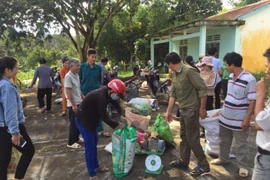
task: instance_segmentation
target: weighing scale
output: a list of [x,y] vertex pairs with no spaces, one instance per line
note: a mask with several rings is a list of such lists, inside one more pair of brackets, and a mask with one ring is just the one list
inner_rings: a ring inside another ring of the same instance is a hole
[[150,155],[148,155],[145,161],[145,164],[146,168],[145,173],[154,174],[160,174],[163,168],[162,162],[160,157],[158,155],[154,154]]

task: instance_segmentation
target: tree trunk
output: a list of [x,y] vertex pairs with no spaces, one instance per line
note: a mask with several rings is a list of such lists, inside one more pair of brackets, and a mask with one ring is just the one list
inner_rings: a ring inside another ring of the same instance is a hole
[[75,29],[76,37],[77,49],[80,56],[80,60],[82,63],[84,58],[83,57],[83,49],[81,47],[80,34],[78,26],[78,22],[76,18],[75,23]]
[[132,54],[130,54],[130,67],[132,70],[133,63]]

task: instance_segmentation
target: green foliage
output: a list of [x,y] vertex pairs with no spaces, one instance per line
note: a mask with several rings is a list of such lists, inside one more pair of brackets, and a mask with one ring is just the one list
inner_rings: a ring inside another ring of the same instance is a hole
[[266,77],[266,73],[263,71],[259,72],[253,73],[253,75],[256,79],[256,81],[258,81],[262,79],[260,78]]
[[262,0],[241,0],[238,2],[233,3],[235,7],[240,7],[255,3],[260,1]]
[[126,71],[120,70],[118,74],[118,76],[122,77],[126,77],[133,76],[133,71],[128,70],[130,71]]
[[24,71],[19,70],[18,75],[17,73],[17,77],[20,81],[32,79],[34,75],[34,70],[29,70],[24,72]]
[[215,14],[222,10],[222,4],[221,0],[196,0],[198,1],[190,0],[178,0],[176,5],[174,6],[172,6],[174,13],[172,17],[172,18],[180,23],[185,22],[192,21],[204,18]]

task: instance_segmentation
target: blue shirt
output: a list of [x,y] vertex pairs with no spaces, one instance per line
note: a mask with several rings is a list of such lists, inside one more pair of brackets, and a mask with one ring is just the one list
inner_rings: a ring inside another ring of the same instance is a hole
[[40,89],[52,88],[52,87],[54,83],[53,71],[52,70],[49,66],[44,66],[46,65],[38,67],[35,71],[33,80],[32,84],[33,86],[36,82],[37,78],[39,78],[38,87]]
[[21,101],[20,96],[15,85],[9,80],[7,78],[3,77],[0,81],[0,127],[8,127],[8,131],[13,135],[15,135],[19,134],[19,124],[25,122],[23,111],[23,109]]
[[221,60],[216,58],[213,56],[211,56],[214,67],[213,66],[213,71],[217,73],[218,77],[217,75],[217,82],[218,84],[221,80],[221,78],[219,74],[219,69],[222,68],[223,65],[222,64]]
[[92,68],[91,68],[88,62],[81,64],[79,73],[78,73],[80,78],[81,90],[83,95],[85,96],[90,92],[94,90],[99,89],[102,83],[101,76],[102,71],[101,67],[95,64]]

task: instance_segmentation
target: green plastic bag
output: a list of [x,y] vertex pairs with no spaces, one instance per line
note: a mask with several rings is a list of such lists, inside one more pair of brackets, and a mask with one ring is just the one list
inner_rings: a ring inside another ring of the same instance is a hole
[[160,138],[164,139],[166,141],[171,143],[173,142],[173,138],[170,128],[169,124],[165,122],[165,120],[159,113],[157,117],[156,116],[156,120],[155,122],[152,130],[155,132],[157,132]]
[[112,136],[112,155],[113,167],[113,171],[116,177],[119,178],[126,176],[132,168],[135,155],[136,148],[137,134],[136,129],[132,127],[125,127],[127,128],[115,130]]
[[133,109],[134,107],[134,112],[132,112],[138,114],[142,116],[147,116],[152,114],[152,109],[151,105],[150,105],[146,103],[142,104],[132,104]]

